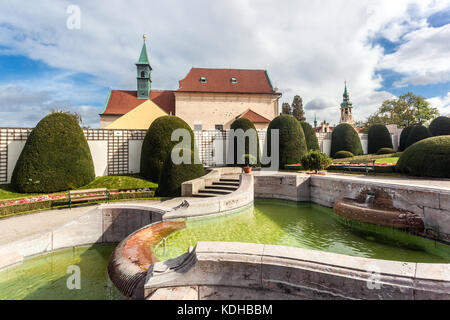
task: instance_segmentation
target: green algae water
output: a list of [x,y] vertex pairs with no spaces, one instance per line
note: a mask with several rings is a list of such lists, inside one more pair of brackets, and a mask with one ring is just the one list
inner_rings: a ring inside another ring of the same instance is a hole
[[[107,266],[109,258],[115,246],[111,245],[97,245],[88,247],[79,247],[71,249],[58,251],[42,255],[25,260],[22,264],[8,268],[0,273],[0,300],[21,300],[28,299],[33,300],[37,299],[42,300],[82,300],[86,299],[93,300],[111,300],[122,299],[122,296],[109,279],[107,272]],[[74,283],[70,277],[75,274],[69,266],[78,266],[80,273],[80,289],[74,289],[70,290],[67,285],[68,279],[70,284]]]
[[155,255],[161,261],[176,257],[188,251],[189,247],[200,241],[218,241],[256,243],[289,246],[370,258],[414,262],[439,263],[450,263],[450,246],[394,229],[345,220],[334,214],[330,208],[310,203],[297,203],[285,201],[269,200],[256,200],[253,206],[234,213],[220,216],[188,219],[186,228],[169,235],[166,239],[166,244],[159,243],[155,249]]

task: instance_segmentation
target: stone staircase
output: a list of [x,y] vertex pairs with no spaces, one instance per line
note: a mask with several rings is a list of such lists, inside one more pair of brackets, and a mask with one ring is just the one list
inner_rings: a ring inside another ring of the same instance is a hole
[[239,188],[239,175],[223,175],[219,180],[213,181],[211,185],[204,186],[206,187],[197,191],[199,192],[192,194],[193,197],[198,197],[205,198],[226,195],[231,193]]

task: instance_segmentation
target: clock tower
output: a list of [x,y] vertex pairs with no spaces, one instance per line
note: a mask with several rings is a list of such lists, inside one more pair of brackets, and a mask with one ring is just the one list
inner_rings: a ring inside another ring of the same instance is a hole
[[146,45],[146,36],[144,33],[143,38],[143,44],[140,56],[138,62],[136,63],[137,71],[137,99],[149,99],[150,95],[151,87],[151,73],[152,69],[149,62],[148,57]]

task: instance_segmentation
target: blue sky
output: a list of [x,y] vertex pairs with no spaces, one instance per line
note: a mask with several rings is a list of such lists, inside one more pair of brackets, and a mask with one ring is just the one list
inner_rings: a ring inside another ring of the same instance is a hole
[[141,1],[74,1],[80,10],[80,29],[68,29],[67,20],[72,16],[67,10],[72,2],[38,0],[25,6],[17,1],[4,0],[0,5],[0,126],[33,126],[51,109],[69,109],[82,114],[85,126],[98,127],[100,114],[109,89],[135,89],[135,63],[139,55],[143,33],[149,34],[148,41],[149,54],[153,69],[153,87],[159,89],[175,89],[191,67],[267,69],[275,86],[283,93],[282,102],[291,102],[295,94],[302,96],[309,122],[317,115],[318,119],[338,123],[338,107],[342,99],[343,81],[347,80],[356,118],[362,121],[377,109],[383,101],[410,91],[425,97],[446,116],[450,114],[450,1],[419,0],[375,1],[338,0],[310,1],[284,1],[281,7],[274,1],[235,0],[215,2],[195,0],[189,2],[173,0],[169,3]]

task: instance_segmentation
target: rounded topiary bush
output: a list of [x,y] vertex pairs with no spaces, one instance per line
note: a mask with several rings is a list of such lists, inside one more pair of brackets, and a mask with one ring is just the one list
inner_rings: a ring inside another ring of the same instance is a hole
[[376,153],[379,149],[384,148],[393,148],[392,140],[389,132],[385,125],[381,124],[377,124],[372,126],[371,126],[368,132],[368,154],[372,154]]
[[407,148],[413,144],[424,139],[428,139],[431,135],[428,129],[422,125],[416,125],[414,126],[413,126],[410,132],[406,141],[405,148]]
[[307,146],[308,150],[320,150],[318,140],[316,134],[314,130],[310,124],[304,121],[300,122],[304,133]]
[[230,129],[235,130],[242,129],[245,134],[248,130],[252,130],[256,138],[256,150],[250,150],[250,139],[246,136],[245,141],[244,151],[239,152],[237,147],[238,141],[237,137],[234,137],[234,159],[229,159],[228,162],[229,165],[238,165],[246,154],[250,155],[256,159],[257,165],[260,165],[260,148],[257,130],[254,125],[251,121],[245,118],[240,118],[231,123]]
[[181,184],[184,182],[201,177],[205,174],[204,167],[199,161],[195,161],[196,157],[192,151],[188,149],[175,149],[174,152],[178,152],[182,156],[186,152],[190,154],[191,163],[174,164],[170,156],[167,157],[164,163],[161,173],[159,185],[156,193],[160,196],[176,197],[181,195]]
[[404,128],[401,133],[400,138],[399,144],[399,148],[398,148],[400,152],[404,151],[406,148],[406,146],[407,140],[411,131],[413,127],[414,126],[407,126],[409,127]]
[[302,157],[301,161],[302,169],[310,170],[314,170],[316,173],[320,170],[326,169],[327,168],[332,164],[332,160],[325,154],[317,150],[312,150]]
[[[141,154],[141,161],[140,166],[141,175],[154,182],[159,182],[160,177],[163,164],[167,157],[171,155],[172,148],[180,143],[176,141],[171,141],[172,132],[177,129],[186,129],[189,133],[191,138],[190,142],[190,146],[183,146],[194,151],[194,134],[192,130],[186,122],[180,118],[175,116],[162,116],[153,121],[147,132],[143,142]],[[190,141],[184,141],[187,143]]]
[[433,136],[450,135],[450,117],[441,116],[439,117],[438,117],[432,121],[429,127],[430,132]]
[[333,158],[337,159],[350,158],[354,157],[354,156],[351,152],[347,151],[339,151],[337,152],[336,152]]
[[41,120],[32,131],[29,136],[17,162],[12,175],[12,184],[19,192],[34,193],[45,193],[54,192],[77,188],[87,184],[95,179],[95,172],[91,154],[87,141],[82,130],[74,116],[66,113],[58,112],[47,115]]
[[360,139],[358,134],[355,130],[351,125],[346,123],[342,123],[335,127],[332,133],[331,151],[331,155],[334,159],[334,155],[339,151],[348,151],[355,155],[362,155],[363,151]]
[[395,150],[391,148],[381,148],[375,153],[378,155],[392,154],[395,153]]
[[445,178],[450,178],[450,136],[438,136],[422,140],[412,145],[403,152],[398,161],[396,166],[396,170],[401,173],[418,176]]
[[279,163],[280,167],[285,167],[283,165],[299,163],[302,156],[307,153],[307,147],[304,133],[302,127],[296,118],[291,115],[283,114],[271,120],[267,132],[267,155],[273,157],[271,148],[272,134],[271,130],[275,129],[279,129]]

